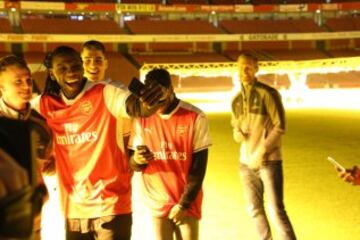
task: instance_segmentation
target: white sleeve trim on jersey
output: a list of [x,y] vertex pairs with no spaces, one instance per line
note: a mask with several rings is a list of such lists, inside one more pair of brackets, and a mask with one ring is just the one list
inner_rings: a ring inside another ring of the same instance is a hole
[[39,95],[34,98],[30,100],[30,104],[31,108],[38,112],[39,114],[40,112],[40,105],[41,95]]
[[212,144],[210,137],[208,120],[206,116],[203,112],[200,112],[197,117],[194,124],[194,128],[195,134],[194,132],[193,147],[193,152],[198,152],[207,148],[211,146]]
[[113,116],[118,117],[122,117],[129,118],[129,117],[126,111],[126,103],[125,105],[126,100],[130,94],[131,93],[123,88],[122,88],[115,86],[112,84],[107,84],[104,88],[104,98],[105,104],[106,106]]

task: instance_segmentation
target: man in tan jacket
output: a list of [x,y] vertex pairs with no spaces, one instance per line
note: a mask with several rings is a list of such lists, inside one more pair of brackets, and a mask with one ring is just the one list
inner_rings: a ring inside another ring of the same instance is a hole
[[242,54],[238,60],[238,69],[242,87],[240,92],[236,95],[232,103],[232,117],[231,122],[233,129],[233,136],[236,142],[240,143],[240,173],[247,202],[249,212],[255,223],[260,240],[272,240],[272,236],[267,216],[265,212],[263,195],[266,191],[270,214],[281,239],[291,240],[296,239],[293,229],[284,207],[283,198],[283,179],[281,149],[281,137],[285,130],[285,115],[280,95],[277,90],[256,80],[256,75],[258,68],[258,61],[256,57],[249,54]]

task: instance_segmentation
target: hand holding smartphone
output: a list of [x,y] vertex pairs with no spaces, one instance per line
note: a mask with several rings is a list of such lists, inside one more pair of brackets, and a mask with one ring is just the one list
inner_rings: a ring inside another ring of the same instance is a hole
[[137,164],[148,164],[149,162],[149,161],[153,160],[154,156],[154,155],[149,149],[146,145],[140,145],[136,147],[136,150],[134,155],[134,159]]
[[340,164],[333,158],[329,156],[327,159],[329,162],[333,164],[335,168],[341,172],[345,172],[346,171],[345,167],[344,167]]
[[158,104],[162,99],[165,95],[166,96],[161,85],[155,81],[151,83],[146,85],[139,80],[135,77],[131,80],[131,81],[128,87],[129,91],[134,95],[139,98],[140,98],[141,102],[148,108],[152,108],[154,112],[160,105]]

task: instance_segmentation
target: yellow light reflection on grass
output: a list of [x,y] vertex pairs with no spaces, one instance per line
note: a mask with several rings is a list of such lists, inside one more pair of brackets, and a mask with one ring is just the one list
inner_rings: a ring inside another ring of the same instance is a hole
[[[203,209],[205,209],[200,230],[201,235],[200,239],[213,240],[218,239],[222,235],[221,230],[207,229],[207,225],[216,225],[218,221],[217,216],[218,212],[211,209],[219,209],[218,211],[233,212],[232,206],[225,202],[221,205],[217,198],[221,195],[223,199],[236,199],[237,204],[236,209],[242,215],[246,215],[246,212],[242,209],[245,203],[239,194],[234,195],[233,191],[230,191],[217,180],[229,175],[232,181],[238,183],[236,165],[236,151],[231,151],[234,159],[233,164],[235,165],[226,169],[226,173],[212,168],[211,163],[207,171],[211,172],[205,182],[205,199]],[[337,89],[303,89],[302,91],[280,90],[285,107],[289,109],[293,108],[306,109],[312,108],[345,109],[355,109],[360,110],[360,89]],[[154,240],[152,230],[151,218],[148,210],[142,200],[140,183],[141,177],[139,173],[135,173],[133,179],[133,235],[132,240]],[[180,93],[176,94],[179,98],[192,103],[208,113],[230,112],[230,108],[231,100],[236,91],[228,91],[226,92],[202,92]],[[58,224],[58,213],[55,208],[48,207],[45,219],[49,229],[48,234],[44,239],[53,240],[57,234],[53,228]],[[220,221],[226,225],[238,225],[233,222],[232,215]],[[246,220],[240,224],[243,229],[251,229],[253,226],[250,220]],[[221,140],[225,142],[229,142],[233,145],[230,132],[228,138]],[[237,234],[237,228],[233,228],[234,232],[226,233],[230,236]],[[211,153],[211,161],[220,161],[220,159],[214,159]],[[218,176],[213,178],[211,174]],[[224,121],[229,122],[228,118]]]
[[[285,108],[319,108],[342,109],[360,109],[360,89],[327,89],[312,89],[290,90],[280,90]],[[230,112],[231,101],[236,91],[229,92],[201,92],[181,93],[177,94],[178,97],[195,105],[204,111],[210,113]]]

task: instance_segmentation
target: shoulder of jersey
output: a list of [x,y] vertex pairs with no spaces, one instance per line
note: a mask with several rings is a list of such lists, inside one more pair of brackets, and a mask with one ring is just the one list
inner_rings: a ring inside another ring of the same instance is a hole
[[203,111],[199,108],[192,104],[181,100],[180,103],[180,107],[200,114],[203,114]]

